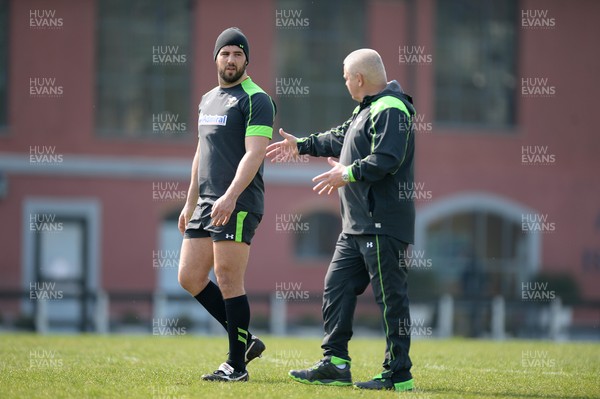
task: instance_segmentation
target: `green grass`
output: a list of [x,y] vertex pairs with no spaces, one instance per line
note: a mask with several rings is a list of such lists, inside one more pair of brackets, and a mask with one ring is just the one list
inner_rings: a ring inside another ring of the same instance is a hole
[[[359,391],[351,387],[310,386],[294,382],[286,375],[289,369],[309,366],[321,357],[319,339],[263,337],[267,347],[264,357],[253,361],[249,367],[250,379],[248,383],[212,383],[199,381],[200,374],[214,371],[226,356],[226,339],[194,336],[170,337],[140,336],[66,336],[0,335],[0,398],[203,398],[267,399],[271,398],[300,399],[356,398],[600,398],[600,345],[589,343],[556,343],[537,341],[513,341],[501,342],[462,340],[422,340],[413,342],[411,354],[414,365],[413,370],[417,391],[409,393]],[[380,372],[384,343],[382,339],[355,339],[351,341],[352,370],[354,381],[366,380]]]

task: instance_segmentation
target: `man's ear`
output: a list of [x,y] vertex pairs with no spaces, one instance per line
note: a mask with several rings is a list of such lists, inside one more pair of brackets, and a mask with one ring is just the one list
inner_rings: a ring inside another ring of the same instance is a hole
[[364,79],[362,74],[360,73],[356,73],[358,84],[359,87],[362,87],[364,83]]

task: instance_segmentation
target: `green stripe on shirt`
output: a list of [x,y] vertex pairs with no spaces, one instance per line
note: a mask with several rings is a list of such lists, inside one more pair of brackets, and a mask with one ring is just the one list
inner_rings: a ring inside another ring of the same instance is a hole
[[269,126],[261,125],[251,125],[253,126],[248,126],[246,129],[246,136],[262,136],[271,139],[272,137],[273,128]]

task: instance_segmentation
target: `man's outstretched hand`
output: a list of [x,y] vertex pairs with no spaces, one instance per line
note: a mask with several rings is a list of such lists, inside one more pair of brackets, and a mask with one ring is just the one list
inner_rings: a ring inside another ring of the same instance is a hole
[[333,167],[329,171],[319,175],[313,178],[313,182],[317,182],[317,184],[313,187],[313,191],[318,191],[319,196],[324,193],[328,194],[328,195],[332,193],[334,189],[337,189],[347,184],[342,178],[342,174],[346,167],[333,159],[332,157],[328,157],[328,163]]
[[271,158],[271,162],[285,162],[291,159],[296,159],[299,155],[297,147],[297,141],[298,141],[296,137],[286,132],[280,127],[279,133],[283,138],[284,140],[271,144],[267,148],[266,157]]

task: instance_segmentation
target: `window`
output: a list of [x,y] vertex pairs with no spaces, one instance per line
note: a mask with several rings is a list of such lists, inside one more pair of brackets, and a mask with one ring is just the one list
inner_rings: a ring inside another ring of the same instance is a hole
[[295,236],[295,255],[300,258],[329,258],[333,255],[338,237],[342,230],[341,221],[340,216],[329,212],[319,211],[310,214],[302,221],[306,222],[307,229],[302,232],[298,232]]
[[66,332],[100,330],[100,324],[104,324],[97,312],[97,294],[102,291],[99,278],[101,274],[100,255],[100,205],[94,200],[77,200],[42,198],[26,198],[23,204],[23,259],[22,278],[23,290],[29,295],[21,301],[24,315],[35,318],[37,331]]
[[437,122],[451,124],[464,124],[483,125],[491,127],[506,127],[514,124],[515,93],[516,79],[516,23],[518,19],[516,0],[499,1],[485,0],[437,1],[436,23],[435,74],[435,116]]
[[[0,128],[5,127],[8,123],[8,60],[9,38],[9,0],[0,0]],[[0,134],[3,132],[0,129]]]
[[178,267],[182,237],[178,227],[178,220],[179,212],[175,211],[162,220],[159,229],[159,242],[160,248],[153,255],[153,267],[158,271],[158,289],[162,292],[172,294],[178,294],[183,291],[178,282]]
[[98,11],[97,96],[96,130],[101,136],[135,138],[139,137],[170,138],[191,136],[184,133],[188,125],[190,104],[189,99],[191,50],[190,43],[191,19],[190,0],[175,0],[167,2],[156,0],[140,1],[103,0],[98,2]]
[[431,257],[433,264],[441,266],[434,268],[447,291],[468,296],[471,286],[480,291],[483,296],[500,294],[510,297],[520,289],[521,276],[525,245],[525,235],[518,223],[495,213],[477,211],[473,212],[458,212],[429,224],[426,231],[427,237],[426,254]]
[[88,331],[99,328],[99,319],[95,313],[96,299],[101,287],[99,278],[101,274],[100,253],[100,205],[94,200],[57,200],[45,198],[26,198],[22,206],[23,254],[22,282],[23,290],[29,294],[20,304],[24,314],[37,319],[36,325],[37,331],[62,332]]
[[[48,225],[48,230],[42,229],[34,237],[36,241],[36,276],[33,289],[28,290],[36,297],[42,299],[61,299],[48,301],[47,310],[48,323],[52,331],[87,331],[91,329],[92,319],[89,313],[90,307],[86,302],[87,295],[91,294],[86,286],[86,280],[87,266],[86,261],[87,243],[86,239],[87,227],[85,219],[42,214],[36,216],[38,225]],[[51,223],[38,221],[52,219]]]
[[307,135],[316,131],[324,131],[340,124],[350,117],[352,111],[357,104],[348,93],[343,80],[343,60],[351,51],[365,46],[365,6],[363,0],[344,0],[309,2],[298,0],[278,0],[276,12],[277,46],[277,58],[276,92],[274,98],[277,103],[279,120],[284,121],[286,130],[302,135]]

